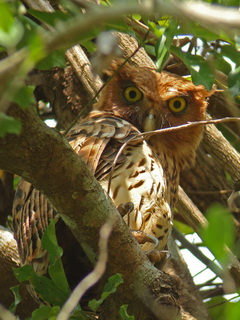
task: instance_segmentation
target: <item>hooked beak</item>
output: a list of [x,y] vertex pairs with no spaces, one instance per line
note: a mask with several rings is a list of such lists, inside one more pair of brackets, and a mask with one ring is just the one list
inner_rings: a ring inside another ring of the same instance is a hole
[[143,128],[144,132],[156,130],[156,118],[155,113],[151,111],[151,113],[150,111],[144,120],[143,123]]

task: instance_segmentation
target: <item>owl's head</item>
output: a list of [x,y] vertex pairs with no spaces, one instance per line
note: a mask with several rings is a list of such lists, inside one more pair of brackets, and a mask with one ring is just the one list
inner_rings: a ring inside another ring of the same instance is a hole
[[[126,64],[119,68],[119,62],[114,62],[107,75],[114,75],[102,92],[99,102],[96,105],[96,109],[100,110],[109,111],[115,115],[123,118],[133,124],[139,131],[144,132],[164,128],[182,125],[188,122],[203,120],[205,117],[205,111],[207,106],[206,99],[213,93],[208,91],[201,85],[195,86],[192,82],[179,76],[164,72],[159,73],[150,68],[144,67],[137,67]],[[190,129],[174,132],[170,134],[162,135],[161,138],[150,138],[153,139],[159,139],[167,145],[174,147],[182,143],[187,143],[191,142],[195,149],[201,137],[201,126]]]

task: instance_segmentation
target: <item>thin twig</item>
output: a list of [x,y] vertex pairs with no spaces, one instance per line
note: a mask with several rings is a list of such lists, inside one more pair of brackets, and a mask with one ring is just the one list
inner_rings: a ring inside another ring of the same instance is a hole
[[15,316],[8,310],[4,307],[5,306],[0,305],[0,319],[3,320],[16,320]]
[[69,318],[71,314],[77,306],[82,297],[86,291],[96,283],[102,276],[105,270],[108,257],[107,244],[108,246],[108,240],[112,230],[114,222],[114,219],[110,219],[112,220],[106,222],[100,229],[99,248],[99,257],[98,261],[95,266],[94,270],[89,274],[79,283],[70,296],[57,316],[57,320],[65,320]]
[[209,120],[206,120],[191,122],[178,126],[160,129],[141,133],[141,132],[132,137],[123,144],[119,150],[114,160],[109,176],[108,188],[107,192],[109,193],[110,192],[112,176],[118,159],[121,154],[126,146],[131,142],[134,142],[140,140],[147,139],[154,135],[165,133],[173,132],[177,131],[194,127],[200,125],[216,124],[221,123],[235,121],[240,121],[240,117],[227,117],[225,118]]
[[210,309],[221,305],[229,302],[235,299],[240,297],[240,296],[238,293],[237,295],[227,300],[225,300],[219,303],[209,306],[208,305],[208,309]]
[[177,1],[168,2],[161,0],[156,0],[154,1],[143,1],[141,5],[129,3],[127,6],[126,3],[110,7],[99,7],[90,11],[86,17],[82,17],[79,20],[79,16],[74,17],[63,25],[59,26],[56,33],[51,34],[45,43],[45,48],[48,53],[61,48],[75,44],[79,36],[90,30],[94,27],[98,27],[104,23],[117,20],[128,14],[139,14],[144,16],[153,14],[164,15],[169,15],[181,18],[193,19],[199,22],[212,31],[213,27],[219,27],[219,20],[222,29],[231,33],[231,27],[239,28],[240,15],[238,9],[227,8],[222,6],[210,5],[202,3],[187,3],[182,4]]
[[[199,288],[201,288],[207,286],[219,286],[223,284],[221,283],[213,283],[213,281],[214,281],[219,277],[215,276],[214,277],[210,279],[205,282],[198,285],[196,286]],[[208,269],[207,267],[205,268],[193,276],[194,277],[195,277],[203,272]],[[213,262],[215,260],[214,258]]]
[[225,194],[229,194],[234,190],[217,190],[215,191],[188,191],[188,194],[196,194],[209,195],[213,195],[217,194],[221,195]]
[[191,243],[175,228],[174,227],[172,233],[174,237],[175,238],[181,242],[183,246],[189,250],[191,252],[203,263],[215,274],[221,278],[223,277],[224,273],[222,269],[211,260],[204,255],[195,245]]

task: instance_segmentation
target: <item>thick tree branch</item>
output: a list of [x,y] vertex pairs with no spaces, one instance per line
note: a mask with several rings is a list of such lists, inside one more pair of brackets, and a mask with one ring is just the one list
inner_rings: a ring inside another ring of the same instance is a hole
[[64,221],[70,228],[92,263],[96,262],[98,255],[98,238],[100,228],[109,219],[114,217],[115,223],[109,242],[109,256],[107,268],[105,275],[107,277],[118,272],[123,275],[124,283],[119,289],[119,299],[110,298],[105,307],[110,309],[111,319],[118,319],[118,308],[125,303],[129,304],[129,312],[135,314],[139,312],[136,319],[172,319],[178,314],[177,297],[173,282],[170,277],[154,268],[147,259],[145,254],[134,240],[127,226],[111,201],[106,199],[106,195],[101,187],[91,174],[83,161],[79,158],[60,134],[54,130],[47,127],[31,109],[24,110],[13,104],[9,110],[9,115],[21,119],[23,127],[21,135],[7,135],[4,139],[0,139],[0,168],[20,175],[30,182],[38,189],[42,190],[59,212]]

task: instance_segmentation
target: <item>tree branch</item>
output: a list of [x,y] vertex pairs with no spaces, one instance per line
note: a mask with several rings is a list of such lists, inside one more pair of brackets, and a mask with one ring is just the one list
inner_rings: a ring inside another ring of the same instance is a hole
[[123,275],[124,283],[119,289],[119,299],[111,298],[104,306],[113,319],[118,319],[118,311],[120,306],[125,303],[129,304],[129,311],[136,315],[139,311],[138,319],[171,319],[178,314],[179,310],[177,302],[178,296],[173,281],[169,276],[154,268],[150,263],[145,254],[133,238],[127,226],[111,201],[106,196],[102,188],[92,176],[84,162],[78,157],[64,138],[56,131],[47,127],[36,115],[32,109],[24,110],[13,104],[9,110],[9,115],[21,119],[23,128],[20,135],[7,135],[4,139],[0,139],[0,168],[20,175],[30,182],[38,189],[43,191],[61,215],[62,219],[69,227],[84,250],[92,264],[96,262],[98,255],[98,236],[94,237],[92,235],[99,235],[100,229],[105,222],[114,217],[115,223],[109,242],[109,256],[105,278],[118,272]]

